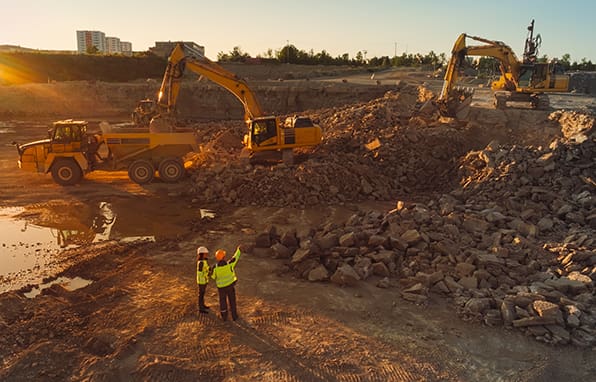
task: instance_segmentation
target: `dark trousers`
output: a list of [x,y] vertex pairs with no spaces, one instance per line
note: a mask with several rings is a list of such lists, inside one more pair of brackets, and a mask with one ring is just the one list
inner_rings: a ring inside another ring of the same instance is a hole
[[236,300],[235,289],[234,284],[231,285],[226,287],[218,288],[219,296],[220,310],[221,316],[224,321],[227,320],[228,310],[228,301],[233,321],[238,318],[236,307]]
[[198,284],[198,309],[201,310],[205,310],[206,307],[204,301],[205,293],[207,285],[208,284]]

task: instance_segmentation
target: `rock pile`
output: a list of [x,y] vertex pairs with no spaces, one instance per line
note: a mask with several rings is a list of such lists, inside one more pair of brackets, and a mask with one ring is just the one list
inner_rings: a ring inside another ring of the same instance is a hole
[[461,158],[458,165],[460,186],[424,203],[398,202],[395,209],[386,213],[362,212],[354,215],[343,224],[316,227],[307,233],[287,232],[278,234],[274,228],[256,238],[254,253],[286,259],[294,274],[312,281],[329,281],[342,285],[355,285],[362,281],[371,282],[381,288],[397,288],[403,299],[421,304],[427,303],[430,295],[442,295],[452,300],[463,318],[480,320],[489,325],[503,325],[521,329],[540,340],[551,343],[596,346],[596,298],[594,294],[596,275],[596,199],[594,195],[596,184],[596,137],[593,117],[578,113],[554,112],[549,118],[560,123],[564,137],[553,141],[548,147],[524,147],[490,144],[482,150],[470,152]]
[[596,94],[596,72],[575,72],[570,75],[569,85],[569,89],[578,92],[588,94]]
[[[203,148],[204,153],[195,159],[194,179],[196,186],[191,192],[196,198],[206,202],[223,201],[237,205],[283,206],[300,207],[350,201],[375,200],[389,200],[414,191],[433,191],[447,187],[451,188],[457,172],[457,159],[469,151],[472,131],[467,131],[460,126],[438,123],[431,107],[421,108],[432,96],[426,89],[405,84],[397,91],[387,92],[384,97],[365,103],[330,109],[310,113],[312,118],[319,121],[324,130],[324,142],[313,149],[298,153],[297,166],[287,166],[283,164],[247,165],[238,160],[240,146],[232,147],[212,143],[218,139],[207,134],[204,141],[208,142]],[[237,137],[237,143],[241,140],[243,126],[237,124],[234,128],[230,128],[225,134]]]

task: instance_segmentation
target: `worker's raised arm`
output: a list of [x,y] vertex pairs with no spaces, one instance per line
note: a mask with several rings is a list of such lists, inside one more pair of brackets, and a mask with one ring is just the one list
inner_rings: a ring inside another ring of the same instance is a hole
[[240,257],[242,253],[240,249],[240,246],[238,246],[232,258],[228,263],[229,264],[233,267],[231,268],[235,268],[236,264],[237,264]]

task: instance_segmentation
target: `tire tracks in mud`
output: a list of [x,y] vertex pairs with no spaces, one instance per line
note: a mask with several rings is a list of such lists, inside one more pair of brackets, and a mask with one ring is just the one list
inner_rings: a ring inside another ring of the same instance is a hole
[[[224,359],[235,351],[246,348],[256,352],[269,380],[290,381],[334,381],[357,382],[414,381],[440,379],[447,380],[454,379],[451,372],[439,371],[429,364],[421,362],[406,355],[402,355],[394,349],[382,343],[373,352],[373,358],[383,354],[380,361],[373,365],[364,366],[359,364],[358,348],[345,348],[338,354],[325,348],[309,348],[310,343],[283,343],[284,327],[291,331],[308,331],[317,326],[318,318],[305,311],[277,311],[246,319],[242,318],[236,322],[224,322],[211,315],[200,315],[196,321],[185,323],[189,326],[201,326],[206,325],[218,331],[223,330],[232,335],[229,346],[202,346],[195,357],[203,362],[209,363]],[[329,324],[319,328],[323,342],[327,343],[327,347],[331,348],[336,345],[329,340],[347,335],[341,333],[341,329]],[[224,375],[232,375],[240,371],[232,368],[224,371]],[[354,343],[365,340],[362,338],[353,338]],[[362,346],[368,348],[370,344],[366,342]]]

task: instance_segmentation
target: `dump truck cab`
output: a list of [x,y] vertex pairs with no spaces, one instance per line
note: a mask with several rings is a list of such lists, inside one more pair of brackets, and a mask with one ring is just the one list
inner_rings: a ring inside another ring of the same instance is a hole
[[89,137],[87,133],[87,121],[64,120],[53,123],[48,132],[48,139],[41,140],[17,146],[19,155],[18,166],[23,170],[41,173],[51,172],[55,182],[61,185],[70,185],[78,183],[83,178],[83,173],[89,170],[92,158],[88,156],[96,154],[89,151],[90,141],[95,141],[94,137]]

